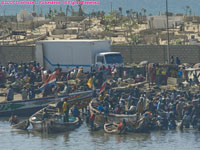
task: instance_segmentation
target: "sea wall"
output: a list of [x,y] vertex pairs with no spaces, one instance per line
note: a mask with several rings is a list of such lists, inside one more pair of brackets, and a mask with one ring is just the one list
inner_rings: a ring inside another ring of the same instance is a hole
[[[157,46],[159,45],[143,45],[139,46],[119,45],[112,45],[111,48],[112,51],[121,52],[122,55],[124,59],[125,63],[138,63],[142,61],[146,60],[150,62],[160,63],[164,63],[167,59],[167,46],[163,45]],[[35,60],[35,46],[0,46],[0,64],[7,64],[8,61],[16,62],[20,63],[23,62],[27,62]],[[200,46],[188,45],[175,45],[169,47],[170,55],[170,56],[179,57],[181,61],[181,62],[192,63],[199,63],[200,61]]]
[[[122,45],[112,45],[111,48],[112,51],[120,52],[122,55],[124,59],[125,63],[138,63],[142,61],[146,60],[150,62],[161,63],[165,63],[163,62],[167,61],[167,46],[165,45],[140,45],[136,46]],[[194,45],[171,45],[170,47],[169,45],[169,50],[170,56],[179,57],[179,59],[182,61],[180,62],[191,63],[196,63],[200,62],[200,46]]]
[[0,64],[5,65],[10,61],[11,62],[18,62],[16,63],[29,62],[35,60],[35,46],[0,46]]

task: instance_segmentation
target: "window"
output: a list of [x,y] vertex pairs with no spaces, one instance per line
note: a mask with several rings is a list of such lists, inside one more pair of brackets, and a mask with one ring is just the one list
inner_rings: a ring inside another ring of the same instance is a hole
[[98,64],[99,62],[103,64],[104,64],[104,57],[102,56],[97,56],[97,60]]
[[121,55],[119,54],[107,54],[109,55],[105,55],[106,63],[109,64],[116,64],[119,63],[117,64],[123,63],[123,59]]

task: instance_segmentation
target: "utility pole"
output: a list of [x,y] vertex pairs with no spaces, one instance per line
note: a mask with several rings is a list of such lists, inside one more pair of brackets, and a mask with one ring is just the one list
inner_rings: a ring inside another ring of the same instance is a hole
[[112,6],[112,0],[111,3],[111,13],[113,11]]
[[33,12],[35,12],[35,0],[32,2],[34,2],[33,7]]
[[166,12],[167,26],[167,39],[168,37],[167,46],[167,54],[168,64],[170,64],[170,53],[169,50],[170,52],[169,47],[169,39],[170,41],[169,36],[169,27],[168,14],[168,0],[166,0]]

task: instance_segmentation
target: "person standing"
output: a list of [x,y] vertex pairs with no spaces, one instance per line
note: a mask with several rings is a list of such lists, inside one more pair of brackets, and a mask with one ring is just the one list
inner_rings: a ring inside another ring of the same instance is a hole
[[63,104],[63,106],[62,107],[64,108],[62,108],[64,113],[64,122],[69,122],[69,103],[67,103],[66,100]]
[[71,111],[73,116],[76,117],[78,117],[80,121],[80,113],[80,112],[76,106],[77,105],[74,105]]
[[161,70],[158,64],[157,63],[156,70],[156,85],[159,86],[160,85],[161,77]]
[[8,90],[7,97],[7,101],[12,101],[14,98],[14,91],[11,85],[10,85]]
[[152,73],[150,73],[151,75],[151,84],[153,85],[154,82],[155,84],[156,76],[156,68],[154,63],[153,65],[150,72]]
[[89,119],[90,124],[92,132],[95,128],[94,125],[95,117],[95,113],[91,114],[91,115]]
[[174,57],[172,55],[170,59],[170,64],[174,64]]
[[180,57],[176,57],[176,64],[179,65],[181,64],[181,62],[179,58]]
[[29,99],[34,99],[35,97],[35,90],[33,84],[30,89],[28,95],[29,93]]
[[22,100],[24,100],[28,99],[28,92],[26,87],[25,86],[22,90],[21,96],[22,94]]
[[57,110],[58,108],[58,113],[64,114],[63,113],[63,106],[64,100],[62,99],[56,104]]

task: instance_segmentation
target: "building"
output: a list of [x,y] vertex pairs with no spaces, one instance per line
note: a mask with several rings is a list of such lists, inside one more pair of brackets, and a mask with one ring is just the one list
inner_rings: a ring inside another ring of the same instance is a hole
[[[148,20],[148,25],[150,29],[166,29],[167,27],[167,20],[165,15],[161,16],[150,16]],[[169,28],[173,28],[183,23],[183,18],[184,20],[183,16],[169,16],[168,19],[168,24],[169,22],[168,26]]]
[[17,21],[20,22],[32,21],[35,22],[40,21],[44,21],[45,19],[45,17],[43,17],[33,16],[33,14],[25,10],[21,10],[17,15]]

